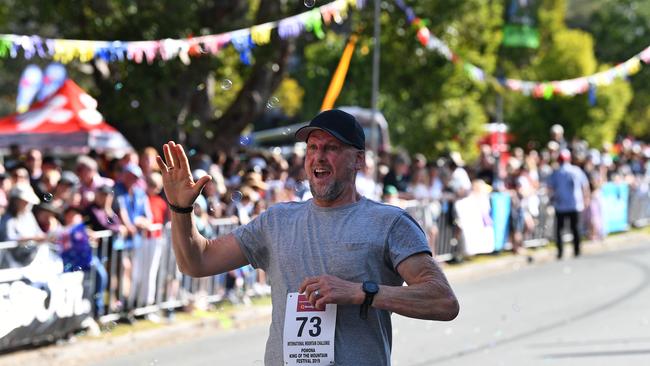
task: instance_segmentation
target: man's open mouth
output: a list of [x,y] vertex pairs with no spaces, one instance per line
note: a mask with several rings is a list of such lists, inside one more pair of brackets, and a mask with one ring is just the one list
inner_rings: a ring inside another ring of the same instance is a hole
[[332,174],[330,170],[321,168],[317,168],[313,170],[313,173],[316,178],[323,178],[327,177]]

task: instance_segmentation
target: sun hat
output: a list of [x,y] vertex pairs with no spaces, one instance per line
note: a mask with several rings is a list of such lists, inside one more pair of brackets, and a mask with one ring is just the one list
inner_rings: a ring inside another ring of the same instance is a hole
[[41,202],[37,195],[36,195],[31,187],[27,185],[19,184],[12,188],[9,193],[9,197],[16,198],[20,199],[31,204],[36,205]]
[[138,178],[142,178],[143,174],[142,170],[141,169],[137,164],[133,163],[129,163],[124,166],[124,171],[129,173],[133,175]]

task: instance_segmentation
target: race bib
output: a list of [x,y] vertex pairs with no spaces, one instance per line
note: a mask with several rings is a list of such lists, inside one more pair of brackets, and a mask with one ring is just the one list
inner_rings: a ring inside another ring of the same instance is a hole
[[284,365],[303,365],[307,364],[334,365],[334,340],[337,308],[337,304],[327,304],[325,310],[318,310],[310,303],[304,294],[288,293],[287,298],[283,339]]

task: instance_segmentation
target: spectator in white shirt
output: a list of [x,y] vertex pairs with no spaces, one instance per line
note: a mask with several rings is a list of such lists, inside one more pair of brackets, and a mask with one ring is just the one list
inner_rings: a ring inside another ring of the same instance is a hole
[[371,152],[366,152],[365,160],[365,164],[361,170],[357,174],[355,183],[357,190],[361,195],[373,200],[378,201],[380,197],[379,198],[379,193],[380,187],[376,182],[374,178],[375,174],[375,164],[373,156]]
[[452,152],[450,155],[451,160],[450,165],[452,169],[452,173],[450,183],[449,182],[450,187],[455,194],[457,198],[461,198],[466,196],[470,192],[472,188],[472,184],[468,174],[464,167],[465,163],[461,156],[460,152]]
[[412,178],[408,185],[407,192],[411,194],[414,199],[420,201],[425,201],[430,199],[429,190],[429,176],[428,172],[426,168],[422,168],[413,172]]

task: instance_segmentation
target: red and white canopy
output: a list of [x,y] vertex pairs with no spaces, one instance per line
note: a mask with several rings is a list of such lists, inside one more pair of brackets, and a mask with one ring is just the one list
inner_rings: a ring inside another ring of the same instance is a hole
[[0,119],[0,147],[7,147],[13,144],[19,145],[21,149],[36,148],[43,150],[51,150],[65,152],[86,152],[92,149],[99,151],[125,151],[132,150],[131,146],[121,133],[104,121],[103,117],[97,110],[97,101],[78,86],[69,78],[58,91],[46,100],[34,104],[27,112],[20,114],[13,114]]

